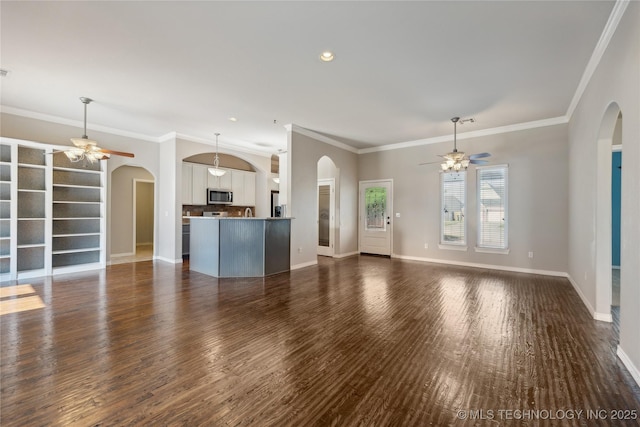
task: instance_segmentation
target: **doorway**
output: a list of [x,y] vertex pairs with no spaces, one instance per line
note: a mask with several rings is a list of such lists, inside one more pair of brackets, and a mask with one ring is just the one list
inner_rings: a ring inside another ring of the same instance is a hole
[[134,234],[135,256],[136,260],[153,259],[154,245],[154,181],[150,180],[134,179],[134,187],[133,191],[134,199],[133,214]]
[[155,178],[146,168],[136,166],[122,165],[112,171],[109,189],[109,208],[108,222],[109,238],[108,242],[109,252],[109,264],[126,263],[153,259],[155,210],[154,206],[155,202]]
[[596,186],[595,272],[596,296],[596,304],[594,316],[596,320],[611,322],[615,314],[619,318],[621,308],[613,309],[612,258],[613,251],[612,234],[612,178],[613,174],[612,159],[612,146],[622,144],[622,115],[619,107],[614,101],[608,107],[603,116],[596,146],[597,157]]
[[318,241],[317,254],[323,256],[334,256],[335,224],[335,179],[320,179],[317,186],[318,204],[317,220],[318,228]]
[[359,252],[363,253],[379,255],[390,256],[392,252],[392,222],[391,213],[393,210],[393,198],[392,194],[393,184],[393,180],[373,180],[371,181],[361,181],[359,185]]

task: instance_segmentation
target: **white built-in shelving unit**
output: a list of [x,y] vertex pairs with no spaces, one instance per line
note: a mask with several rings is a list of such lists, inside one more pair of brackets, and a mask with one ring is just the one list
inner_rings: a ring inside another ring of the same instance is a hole
[[11,280],[99,268],[103,268],[106,264],[105,245],[105,176],[102,162],[70,162],[63,153],[57,152],[60,147],[32,142],[0,138],[0,271],[2,280]]

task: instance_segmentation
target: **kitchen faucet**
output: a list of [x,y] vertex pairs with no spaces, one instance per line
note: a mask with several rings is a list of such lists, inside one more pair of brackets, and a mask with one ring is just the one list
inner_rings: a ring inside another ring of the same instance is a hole
[[245,209],[244,216],[247,217],[253,217],[252,211],[250,207],[248,207]]

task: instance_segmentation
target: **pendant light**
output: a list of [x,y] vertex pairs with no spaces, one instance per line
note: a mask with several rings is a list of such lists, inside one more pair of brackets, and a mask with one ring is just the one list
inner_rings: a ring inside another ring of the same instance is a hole
[[219,133],[215,133],[216,139],[216,151],[213,163],[213,167],[208,168],[209,173],[217,177],[223,176],[226,172],[227,171],[219,169],[218,145],[218,138],[220,134]]

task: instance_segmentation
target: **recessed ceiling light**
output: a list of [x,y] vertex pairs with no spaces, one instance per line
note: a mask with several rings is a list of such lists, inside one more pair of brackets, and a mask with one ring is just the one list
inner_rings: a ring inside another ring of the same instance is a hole
[[230,117],[229,120],[233,122],[237,122],[238,119],[235,117]]
[[330,51],[325,51],[320,55],[320,59],[325,62],[329,62],[333,60],[334,58],[334,53]]

